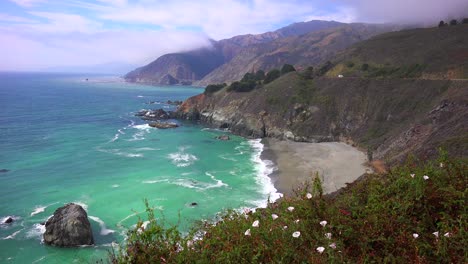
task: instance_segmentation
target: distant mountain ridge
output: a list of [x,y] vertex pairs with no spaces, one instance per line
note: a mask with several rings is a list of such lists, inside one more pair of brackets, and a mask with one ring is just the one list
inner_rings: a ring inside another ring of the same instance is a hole
[[[128,73],[124,76],[127,81],[154,84],[189,84],[201,80],[210,73],[220,66],[230,62],[234,58],[243,53],[245,48],[261,44],[269,43],[276,40],[291,37],[296,37],[313,32],[335,28],[342,26],[347,24],[333,21],[324,21],[314,20],[307,22],[295,23],[272,32],[254,35],[250,34],[237,36],[231,38],[218,41],[211,40],[212,46],[186,52],[166,54],[147,65],[136,69]],[[263,53],[262,49],[257,52]]]

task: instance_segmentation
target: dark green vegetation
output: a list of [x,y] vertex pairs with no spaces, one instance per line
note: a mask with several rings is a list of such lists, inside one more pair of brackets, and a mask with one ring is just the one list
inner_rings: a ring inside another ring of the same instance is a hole
[[[275,80],[281,76],[290,72],[296,71],[292,65],[284,64],[281,70],[275,69],[270,70],[265,76],[264,70],[259,70],[255,73],[246,73],[240,81],[236,81],[230,84],[227,88],[228,92],[234,91],[235,92],[247,92],[251,91],[256,88],[259,88]],[[226,86],[226,84],[209,84],[205,90],[205,94],[210,94],[220,90]]]
[[468,78],[468,24],[459,24],[451,26],[444,26],[432,28],[407,30],[382,34],[357,44],[348,49],[333,60],[334,68],[328,72],[326,76],[333,77],[342,74],[346,77],[393,78],[417,78],[440,79],[459,79]]
[[[438,159],[431,161],[408,159],[403,166],[394,167],[385,175],[366,174],[363,179],[350,185],[335,196],[322,196],[319,178],[296,192],[298,196],[281,199],[275,203],[269,203],[267,208],[244,214],[233,211],[226,212],[214,223],[205,222],[199,224],[186,235],[181,234],[176,227],[156,218],[152,209],[147,208],[150,224],[144,229],[140,220],[135,229],[129,232],[126,248],[111,259],[113,263],[466,263],[468,259],[467,251],[467,216],[466,203],[468,176],[467,160],[448,158],[444,152]],[[258,220],[258,228],[252,225]],[[323,253],[318,251],[323,247]]]
[[205,89],[204,94],[207,95],[214,93],[218,91],[227,86],[227,84],[225,83],[221,84],[214,84],[208,85]]

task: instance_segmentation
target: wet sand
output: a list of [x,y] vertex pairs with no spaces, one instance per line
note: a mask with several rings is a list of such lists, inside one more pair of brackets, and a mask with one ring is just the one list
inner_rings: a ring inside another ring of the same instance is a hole
[[341,188],[357,179],[370,169],[364,165],[367,161],[364,153],[353,147],[344,143],[335,142],[319,143],[307,143],[287,141],[280,141],[275,139],[267,138],[262,140],[265,147],[261,158],[271,160],[277,165],[278,169],[271,176],[273,182],[278,191],[284,194],[292,194],[293,189],[298,187],[306,181],[312,181],[315,172],[318,172],[323,184],[324,193],[331,193]]

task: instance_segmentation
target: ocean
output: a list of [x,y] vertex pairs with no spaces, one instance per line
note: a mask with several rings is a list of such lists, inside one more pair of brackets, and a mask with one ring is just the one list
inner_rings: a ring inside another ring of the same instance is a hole
[[[196,87],[160,87],[126,83],[116,76],[31,73],[0,73],[0,205],[0,223],[10,215],[15,221],[10,224],[0,224],[0,263],[94,263],[101,260],[105,261],[112,242],[123,243],[127,230],[136,224],[139,219],[145,220],[144,198],[169,222],[176,224],[179,220],[181,231],[187,230],[194,221],[204,219],[211,220],[222,210],[265,206],[268,198],[275,199],[278,195],[268,176],[274,169],[273,163],[259,159],[264,146],[257,140],[249,140],[232,135],[230,141],[218,141],[215,137],[229,132],[211,129],[191,122],[177,121],[181,126],[175,129],[162,130],[149,127],[147,123],[133,115],[141,109],[160,108],[173,111],[175,106],[164,103],[168,100],[183,100],[204,90]],[[57,208],[71,202],[81,204],[87,211],[92,227],[95,240],[95,246],[75,248],[57,248],[44,245],[41,241],[44,227],[41,223],[47,220]]]

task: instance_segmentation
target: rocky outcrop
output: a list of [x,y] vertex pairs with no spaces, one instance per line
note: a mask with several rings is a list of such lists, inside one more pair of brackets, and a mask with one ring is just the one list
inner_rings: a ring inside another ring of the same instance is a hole
[[46,230],[43,236],[45,244],[60,247],[72,247],[84,245],[92,245],[94,242],[91,226],[86,211],[81,206],[73,203],[70,203],[57,209],[51,218],[47,220],[45,226]]
[[6,217],[3,221],[3,224],[9,224],[13,222],[15,220],[11,217],[10,216]]
[[250,138],[267,137],[307,142],[342,141],[350,139],[360,146],[372,149],[375,159],[401,160],[409,153],[425,156],[433,156],[437,154],[438,147],[442,146],[454,155],[467,156],[468,142],[466,136],[468,132],[468,81],[426,80],[398,79],[320,78],[305,80],[297,73],[291,73],[271,83],[247,93],[227,92],[226,89],[211,95],[202,94],[189,98],[179,108],[176,114],[180,118],[190,120],[198,120],[213,127],[227,129],[236,134]]
[[153,121],[159,120],[163,120],[172,118],[171,113],[166,111],[162,109],[158,109],[152,110],[143,109],[141,110],[134,115],[137,116],[144,120],[155,120]]
[[150,123],[149,126],[160,129],[163,129],[176,128],[180,126],[176,123],[170,122],[153,122],[155,123]]

